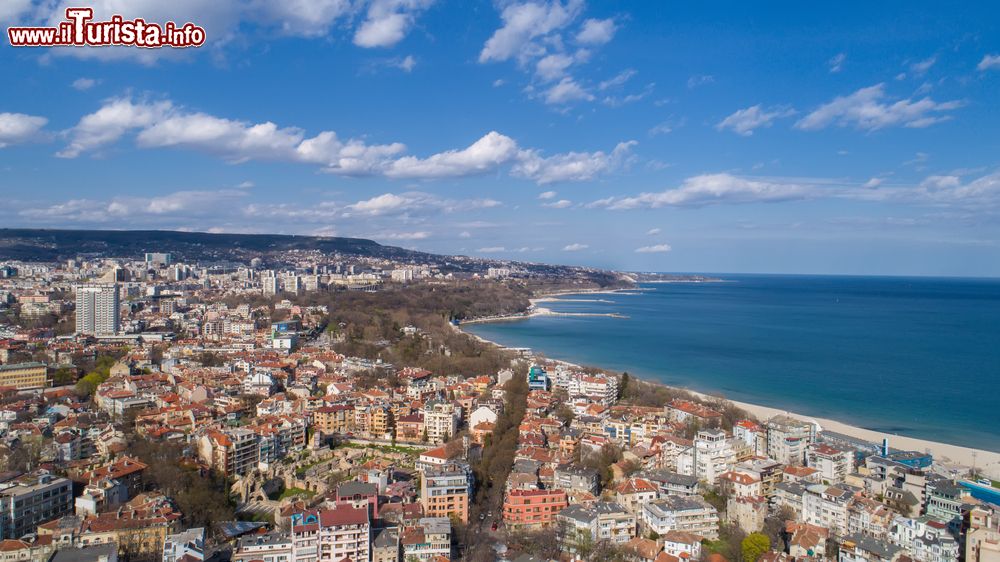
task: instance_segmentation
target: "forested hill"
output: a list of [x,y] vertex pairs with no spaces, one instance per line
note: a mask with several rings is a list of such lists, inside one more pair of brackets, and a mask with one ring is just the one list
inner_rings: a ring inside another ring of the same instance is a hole
[[83,255],[141,258],[145,252],[169,252],[181,260],[196,261],[244,261],[257,256],[267,257],[294,250],[310,251],[401,260],[428,258],[429,254],[379,244],[369,239],[263,234],[222,234],[153,230],[129,231],[101,230],[0,229],[0,259],[31,261],[57,261]]

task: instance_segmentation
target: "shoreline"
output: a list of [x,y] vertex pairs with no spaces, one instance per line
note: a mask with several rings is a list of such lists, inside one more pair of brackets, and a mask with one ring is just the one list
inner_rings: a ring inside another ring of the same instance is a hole
[[[833,419],[816,417],[771,407],[726,398],[724,399],[745,410],[762,421],[779,414],[817,424],[820,428],[878,444],[886,437],[891,448],[923,452],[928,451],[933,455],[935,466],[951,469],[966,469],[974,467],[985,476],[994,480],[1000,480],[1000,452],[996,452],[918,438],[880,432]],[[553,297],[564,295],[628,292],[637,289],[617,289],[613,290],[562,291],[551,294],[544,294],[530,300],[533,306],[539,301],[559,299]],[[536,316],[561,315],[575,315],[594,316],[590,314],[557,313],[546,309],[547,313],[519,315],[515,317],[502,317],[469,321],[461,324],[497,322],[526,319]],[[657,381],[636,377],[646,383],[689,392],[703,398],[711,398],[707,393],[670,385]],[[460,325],[453,328],[482,342],[503,349],[514,349],[463,330]],[[583,368],[578,364],[560,359],[545,358],[550,361],[576,368]],[[606,372],[612,372],[595,365]],[[609,314],[596,314],[601,317]]]

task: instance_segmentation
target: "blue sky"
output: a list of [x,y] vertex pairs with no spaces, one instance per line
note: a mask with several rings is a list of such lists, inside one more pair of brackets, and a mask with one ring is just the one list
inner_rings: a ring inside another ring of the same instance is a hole
[[3,42],[0,69],[9,78],[0,92],[0,225],[65,228],[148,228],[357,236],[428,251],[639,270],[999,276],[1000,254],[1000,7],[984,2],[943,9],[933,2],[840,3],[833,9],[804,9],[797,3],[560,2],[405,0],[304,0],[276,3],[259,0],[103,0],[95,2],[8,0],[0,8],[0,24],[7,25],[58,22],[65,6],[93,5],[96,15],[198,23],[209,33],[205,47],[180,51],[113,48],[16,49]]

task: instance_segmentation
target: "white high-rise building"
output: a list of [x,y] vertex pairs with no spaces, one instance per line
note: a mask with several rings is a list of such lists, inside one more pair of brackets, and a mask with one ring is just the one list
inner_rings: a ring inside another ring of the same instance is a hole
[[117,284],[95,284],[76,286],[76,330],[77,334],[98,335],[114,335],[120,330],[120,298]]

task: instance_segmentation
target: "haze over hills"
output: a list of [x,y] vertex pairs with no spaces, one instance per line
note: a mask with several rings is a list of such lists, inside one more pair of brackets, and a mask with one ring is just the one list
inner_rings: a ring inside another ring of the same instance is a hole
[[285,264],[294,251],[342,255],[348,257],[361,257],[437,265],[446,271],[467,272],[484,272],[487,268],[514,265],[537,275],[585,277],[602,285],[615,281],[619,276],[604,270],[582,267],[515,262],[475,257],[439,255],[379,244],[371,239],[293,235],[208,233],[159,230],[79,230],[0,228],[0,259],[42,262],[58,261],[83,256],[129,258],[139,259],[147,252],[170,252],[177,260],[193,262],[247,262],[256,256],[271,264]]
[[141,257],[143,253],[157,251],[169,252],[184,260],[222,260],[243,261],[258,256],[265,257],[283,252],[301,250],[390,259],[425,259],[434,255],[391,246],[385,246],[371,240],[356,238],[263,234],[240,234],[189,232],[161,230],[70,230],[48,229],[0,229],[0,257],[29,261],[54,261],[82,255],[95,255],[121,257]]

